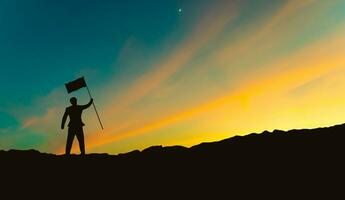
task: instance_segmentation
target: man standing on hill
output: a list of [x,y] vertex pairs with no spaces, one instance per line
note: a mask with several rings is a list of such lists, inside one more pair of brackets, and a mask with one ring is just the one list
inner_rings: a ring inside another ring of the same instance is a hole
[[88,108],[89,107],[90,107],[93,102],[93,99],[91,98],[89,103],[85,105],[77,105],[77,99],[73,96],[70,100],[71,106],[67,107],[63,116],[61,125],[61,129],[64,129],[65,123],[68,116],[69,116],[70,120],[68,126],[68,133],[65,152],[68,156],[70,153],[74,138],[76,136],[78,140],[81,153],[81,155],[85,155],[84,135],[83,130],[83,126],[86,125],[82,122],[82,118],[81,118],[83,110]]

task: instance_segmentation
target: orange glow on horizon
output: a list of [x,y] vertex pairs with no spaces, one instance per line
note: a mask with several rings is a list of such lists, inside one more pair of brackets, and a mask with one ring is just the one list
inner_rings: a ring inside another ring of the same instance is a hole
[[[345,38],[342,33],[332,37],[332,40],[322,41],[314,45],[295,53],[288,57],[280,59],[272,63],[266,68],[271,70],[259,75],[252,74],[237,85],[236,90],[232,91],[222,96],[209,100],[209,102],[200,104],[193,107],[153,122],[147,124],[143,126],[134,128],[123,132],[118,132],[112,133],[111,129],[105,135],[100,132],[94,133],[91,142],[87,147],[92,149],[103,145],[120,141],[124,139],[146,134],[183,121],[187,119],[193,118],[216,109],[226,106],[231,106],[231,112],[241,114],[242,107],[237,107],[238,103],[242,103],[247,104],[248,102],[259,101],[262,95],[267,95],[268,97],[272,94],[280,96],[285,94],[291,90],[328,73],[338,70],[343,69],[345,65],[345,61],[341,52],[345,52]],[[292,108],[281,108],[280,112],[284,112]],[[332,49],[339,53],[336,54],[327,49]],[[233,117],[227,116],[222,116],[230,120]],[[246,127],[249,129],[252,127]]]

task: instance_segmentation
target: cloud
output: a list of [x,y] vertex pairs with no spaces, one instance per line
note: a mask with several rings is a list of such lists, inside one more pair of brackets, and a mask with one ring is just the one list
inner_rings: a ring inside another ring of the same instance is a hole
[[[249,37],[243,38],[234,44],[232,43],[221,50],[216,52],[213,56],[217,59],[230,61],[234,59],[238,59],[237,57],[241,54],[245,53],[249,50],[258,42],[263,39],[270,39],[266,36],[274,37],[275,30],[276,26],[282,23],[289,17],[293,16],[302,9],[317,1],[313,0],[307,0],[303,1],[297,0],[290,0],[279,8],[268,21],[265,22],[262,26],[257,28],[251,33]],[[247,28],[242,29],[238,29],[238,33],[243,35],[242,31]]]
[[[238,14],[235,5],[231,2],[226,2],[221,5],[217,5],[212,8],[208,8],[207,14],[204,14],[198,21],[190,33],[163,59],[159,58],[159,62],[153,66],[151,70],[145,73],[127,87],[123,95],[119,97],[118,96],[107,101],[107,105],[102,106],[102,118],[105,119],[105,130],[100,133],[97,131],[88,136],[88,140],[93,140],[101,134],[103,138],[109,133],[119,132],[130,129],[136,125],[145,124],[145,120],[139,117],[137,111],[135,114],[138,120],[133,119],[132,105],[140,100],[144,97],[148,96],[164,82],[173,76],[178,71],[191,61],[201,50],[218,37],[229,24],[235,20]],[[126,57],[128,57],[129,52],[133,52],[132,47],[134,39],[132,38],[127,41],[117,59],[122,60]],[[109,98],[110,91],[113,90],[115,83],[113,83],[104,92],[107,98]]]
[[345,37],[343,37],[344,31],[341,32],[320,41],[273,62],[266,66],[266,72],[259,74],[253,74],[245,78],[239,83],[234,91],[208,101],[207,103],[203,103],[172,115],[157,120],[140,127],[135,127],[130,130],[113,134],[108,134],[104,137],[93,140],[89,147],[92,148],[96,147],[128,138],[148,133],[174,124],[220,107],[231,104],[236,105],[244,99],[254,99],[266,94],[274,94],[278,93],[282,95],[285,94],[293,88],[297,87],[306,83],[333,70],[340,69],[345,66],[345,62],[343,56],[340,52],[345,52]]
[[26,128],[37,128],[41,129],[41,128],[46,126],[50,128],[55,127],[51,123],[57,122],[56,119],[56,118],[61,111],[57,110],[59,109],[55,107],[54,108],[50,108],[41,116],[35,116],[24,120],[24,121],[21,128],[25,129]]
[[[303,48],[284,57],[277,57],[261,63],[249,63],[257,69],[243,77],[227,76],[235,80],[231,90],[222,89],[223,93],[195,102],[187,107],[182,107],[172,112],[164,110],[145,108],[140,107],[142,102],[151,100],[145,107],[152,105],[159,107],[154,98],[148,100],[147,98],[161,91],[161,87],[170,87],[170,91],[159,95],[166,95],[174,99],[173,90],[178,90],[184,84],[173,85],[166,82],[183,68],[188,67],[191,62],[221,35],[224,34],[224,30],[235,20],[239,11],[230,4],[229,5],[212,9],[192,30],[188,36],[183,40],[165,57],[157,64],[153,66],[151,71],[145,73],[123,90],[123,96],[110,97],[117,83],[112,83],[100,94],[102,99],[110,98],[101,108],[101,116],[106,122],[104,131],[100,131],[96,119],[91,121],[87,131],[92,133],[87,135],[87,148],[93,148],[130,138],[151,133],[157,130],[174,125],[185,120],[195,118],[210,111],[224,107],[230,107],[238,114],[240,108],[246,107],[250,108],[251,103],[260,99],[264,95],[278,94],[282,95],[293,88],[299,86],[343,65],[342,56],[333,52],[344,52],[343,46],[344,42],[342,36],[336,35],[330,36],[325,40],[315,43],[308,47]],[[278,31],[274,31],[283,22],[301,12],[315,1],[302,1],[292,0],[283,5],[268,21],[258,28],[255,25],[250,38],[244,37],[234,43],[227,43],[225,48],[215,47],[215,53],[204,58],[206,67],[211,70],[216,66],[224,67],[220,72],[227,73],[226,68],[233,68],[235,65],[230,65],[234,60],[251,58],[259,52],[251,48],[254,44],[265,45],[270,42],[267,38],[273,38]],[[42,116],[29,117],[24,120],[23,127],[56,132],[59,124],[61,115],[60,110],[64,107],[59,101],[54,104],[44,103],[48,108]],[[128,41],[118,59],[124,60],[132,51],[133,40]],[[63,152],[62,144],[49,148],[59,152]],[[194,79],[203,79],[196,74],[188,71],[188,76]],[[55,96],[56,99],[66,99],[61,96]],[[52,102],[50,98],[40,102]],[[278,43],[284,40],[274,40]],[[211,74],[202,74],[209,77]],[[204,89],[206,94],[208,88]],[[238,108],[238,104],[243,106]]]
[[146,73],[139,78],[128,88],[126,93],[114,104],[109,105],[106,109],[106,114],[118,112],[147,95],[156,88],[163,82],[168,79],[180,69],[186,65],[202,48],[218,36],[224,29],[231,22],[236,18],[237,14],[233,4],[224,4],[221,10],[217,5],[215,8],[209,10],[208,14],[201,18],[199,22],[191,33],[162,61],[153,67],[152,71]]

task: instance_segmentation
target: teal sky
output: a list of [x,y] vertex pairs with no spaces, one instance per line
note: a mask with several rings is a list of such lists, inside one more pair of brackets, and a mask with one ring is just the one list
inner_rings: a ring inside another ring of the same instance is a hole
[[[345,1],[300,0],[214,0],[144,0],[0,0],[0,149],[23,149],[32,148],[47,152],[59,152],[64,145],[66,132],[59,130],[61,116],[71,96],[77,96],[81,105],[89,100],[86,91],[82,90],[68,96],[63,84],[81,76],[85,76],[106,127],[104,136],[99,136],[99,126],[92,110],[85,112],[87,148],[92,151],[116,153],[158,144],[172,145],[177,144],[188,145],[230,137],[234,131],[240,133],[277,128],[306,128],[340,122],[340,114],[332,114],[339,118],[316,119],[312,122],[300,120],[304,115],[290,112],[303,103],[285,96],[268,105],[262,105],[258,95],[248,87],[240,91],[249,93],[243,96],[236,94],[237,89],[279,69],[293,69],[295,65],[307,72],[309,60],[327,60],[329,51],[340,55],[341,51],[327,42],[340,38],[345,22]],[[311,77],[300,75],[300,82],[291,83],[291,88],[282,87],[277,90],[301,99],[306,92],[338,79],[327,75],[326,71],[317,71],[315,66],[315,75]],[[247,126],[239,119],[246,119],[254,113],[263,112],[258,107],[273,111]],[[230,103],[209,103],[234,93],[235,106]],[[295,54],[307,57],[302,60],[292,58]],[[279,114],[287,119],[283,122],[276,121]],[[286,66],[284,59],[295,62]],[[308,55],[324,55],[311,59]],[[320,103],[317,109],[328,106]],[[237,111],[238,119],[232,119]],[[248,79],[255,74],[255,79]],[[328,93],[328,98],[335,97]]]
[[[56,89],[62,90],[65,82],[72,80],[81,75],[86,76],[90,85],[95,88],[104,87],[110,79],[118,79],[116,87],[121,87],[122,82],[126,82],[143,73],[150,67],[150,62],[160,52],[174,46],[174,44],[168,44],[168,40],[180,40],[188,29],[188,24],[193,22],[203,6],[207,6],[205,1],[164,1],[154,0],[142,1],[138,0],[120,1],[104,0],[100,1],[90,0],[0,0],[0,64],[1,68],[0,79],[0,93],[4,95],[0,99],[0,128],[1,146],[12,147],[5,142],[10,138],[15,141],[13,146],[17,148],[31,146],[42,135],[37,135],[34,131],[20,129],[23,118],[44,113],[48,107],[59,101],[64,101],[68,99],[59,99],[53,102],[46,102],[45,107],[37,104],[38,99],[46,96]],[[138,52],[133,52],[133,58],[141,60],[142,66],[133,66],[129,60],[121,61],[121,53],[127,45],[138,45]],[[177,12],[183,5],[183,12]],[[186,18],[185,10],[189,11]],[[14,135],[21,135],[13,139]],[[45,141],[39,139],[38,142]]]
[[[122,1],[96,1],[74,0],[70,1],[20,0],[1,0],[0,5],[0,22],[1,30],[0,35],[1,49],[0,65],[2,66],[1,85],[7,85],[1,88],[1,93],[10,95],[1,99],[1,105],[27,103],[34,97],[44,95],[68,80],[85,70],[97,69],[102,77],[107,78],[115,70],[121,70],[121,66],[114,65],[116,57],[126,41],[130,38],[134,38],[150,48],[154,51],[161,41],[171,32],[175,30],[180,17],[177,12],[180,3],[175,1]],[[94,79],[97,83],[103,79]]]

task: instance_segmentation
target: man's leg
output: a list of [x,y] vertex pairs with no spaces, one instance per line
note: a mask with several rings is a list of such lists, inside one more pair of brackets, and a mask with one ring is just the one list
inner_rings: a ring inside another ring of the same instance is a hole
[[81,127],[76,133],[77,138],[79,142],[79,145],[82,156],[83,155],[85,154],[85,150],[84,137],[83,128]]
[[75,132],[75,130],[74,129],[69,127],[68,130],[67,140],[66,145],[65,154],[68,155],[70,154],[71,148],[73,143]]

